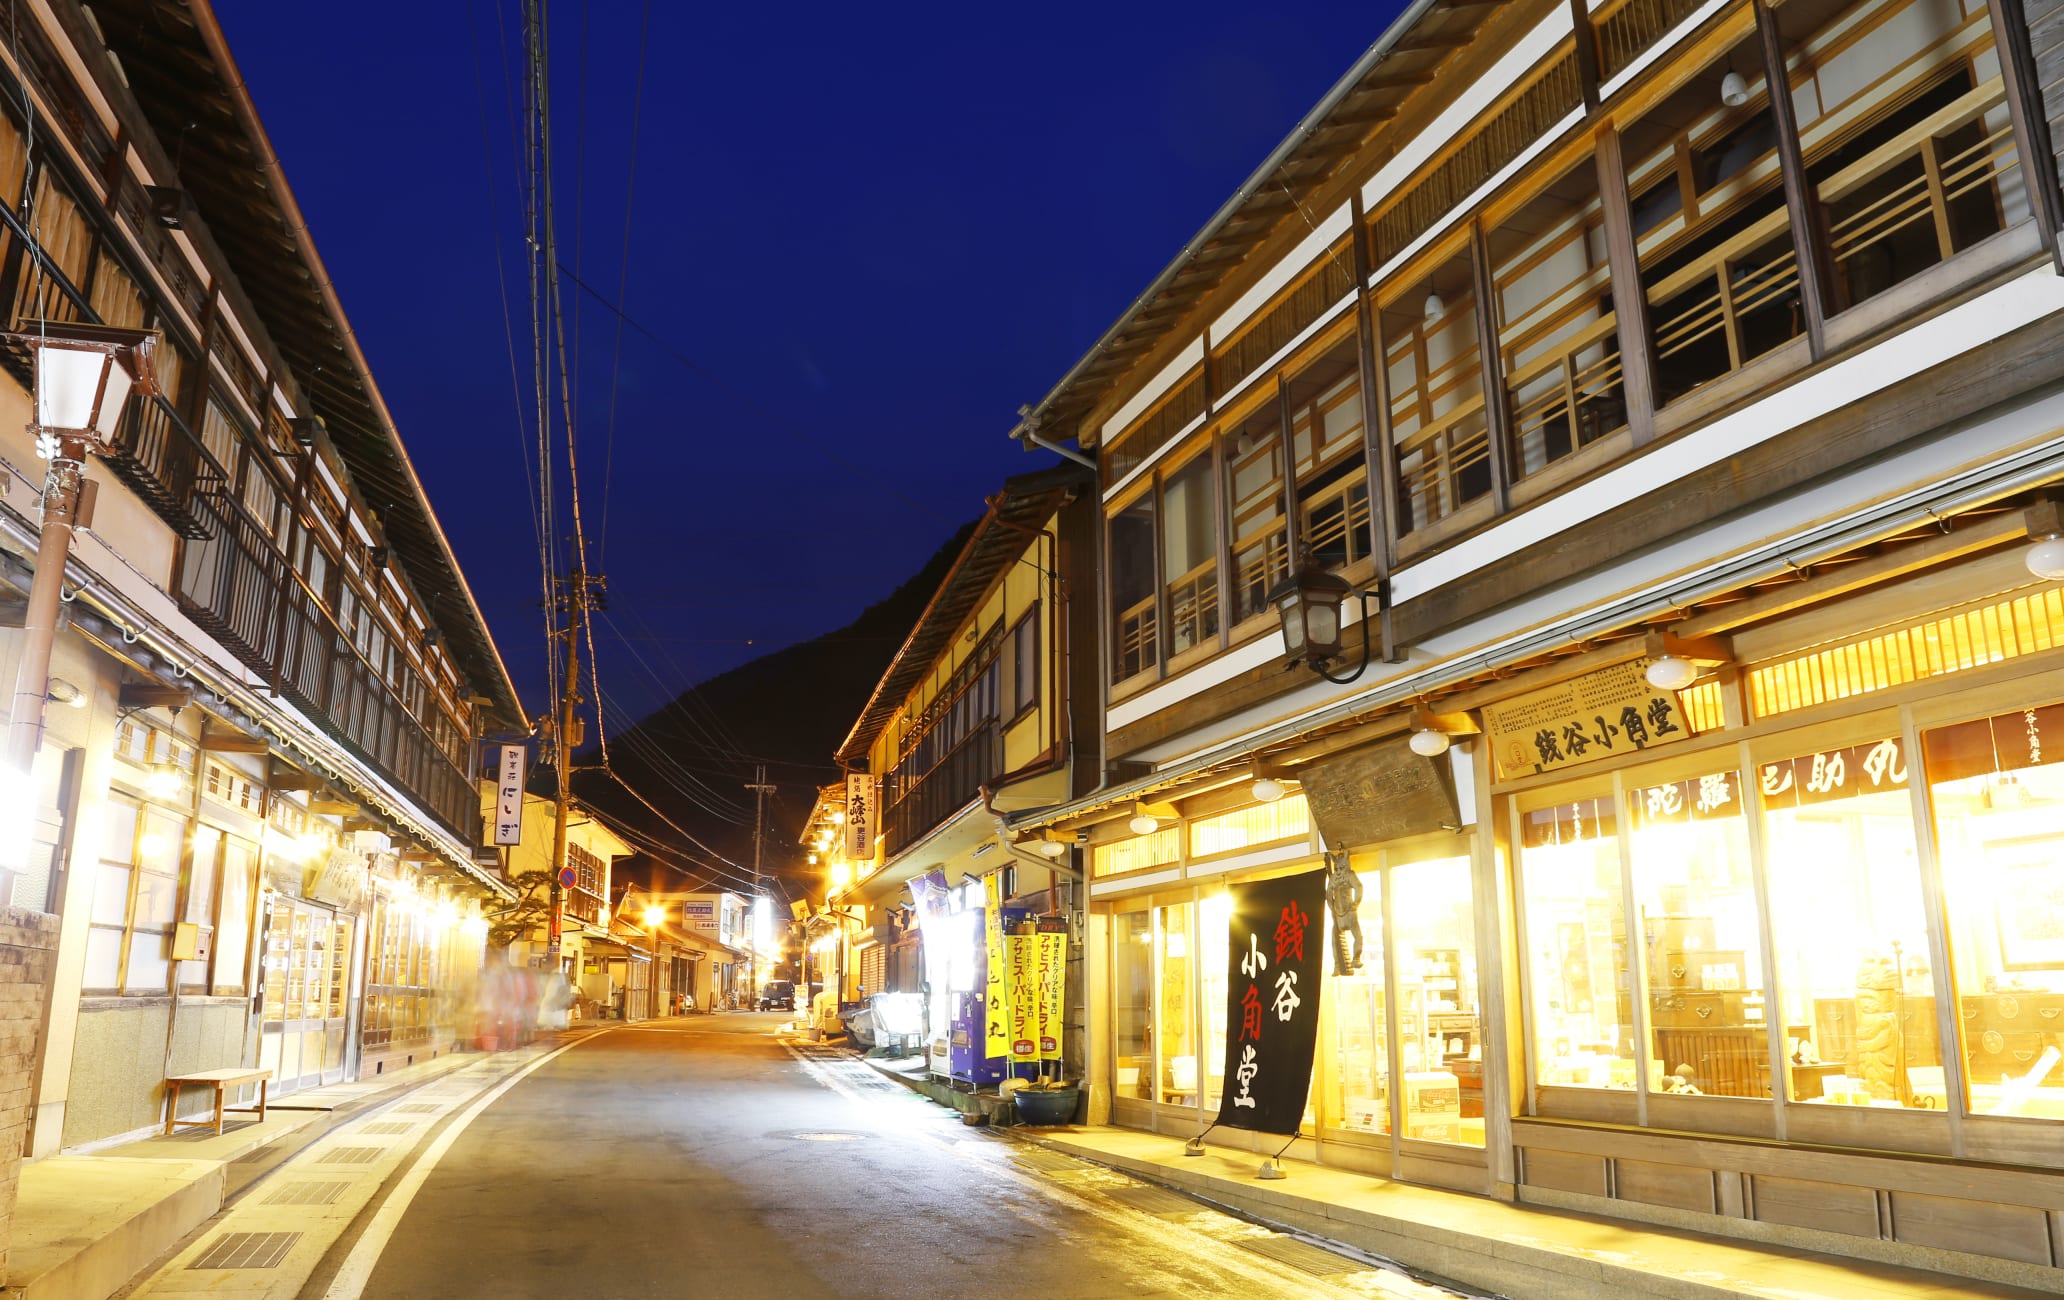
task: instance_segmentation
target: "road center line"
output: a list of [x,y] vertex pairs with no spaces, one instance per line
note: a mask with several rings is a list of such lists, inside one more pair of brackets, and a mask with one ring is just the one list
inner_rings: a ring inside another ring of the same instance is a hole
[[358,1300],[387,1244],[419,1190],[452,1145],[476,1117],[523,1078],[560,1055],[601,1034],[591,1034],[560,1047],[518,1069],[473,1102],[451,1122],[424,1153],[414,1163],[379,1208],[339,1268],[324,1295],[324,1300]]

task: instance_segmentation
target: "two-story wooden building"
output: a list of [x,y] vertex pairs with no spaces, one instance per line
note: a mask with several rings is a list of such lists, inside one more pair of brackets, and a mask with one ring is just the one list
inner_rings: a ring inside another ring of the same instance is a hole
[[[1036,911],[1065,914],[1076,902],[1072,845],[1015,844],[1001,834],[1003,815],[1060,804],[1093,787],[1097,779],[1097,721],[1093,705],[1074,709],[1064,687],[1076,667],[1096,658],[1094,477],[1081,466],[1064,465],[1007,479],[981,518],[836,754],[841,766],[870,778],[877,807],[854,813],[845,786],[832,786],[819,801],[804,837],[828,871],[830,918],[809,935],[842,998],[868,993],[933,991],[938,1041],[955,978],[936,949],[927,967],[894,950],[915,945],[906,889],[921,876],[954,888],[995,875],[1002,898],[1020,898]],[[850,853],[853,816],[867,826],[868,841],[859,855]]]
[[[450,1046],[458,997],[482,959],[481,901],[507,897],[507,884],[478,862],[477,736],[525,727],[516,694],[371,375],[211,10],[179,0],[65,1],[10,10],[0,62],[0,289],[9,327],[60,334],[77,322],[154,330],[157,393],[133,396],[109,450],[86,465],[97,499],[72,545],[33,788],[34,839],[10,902],[62,919],[52,979],[25,1086],[35,1154],[108,1142],[163,1124],[166,1074],[247,1064],[272,1070],[277,1091],[373,1072]],[[32,370],[16,351],[0,384],[0,610],[32,588],[44,470],[29,433]],[[0,628],[0,673],[13,682],[23,634]]]
[[1360,59],[1013,435],[1095,450],[1104,525],[1101,661],[1073,690],[1099,697],[1110,781],[1019,827],[1088,834],[1092,1117],[1187,1138],[1216,1114],[1223,1084],[1227,884],[1347,856],[1362,885],[1363,962],[1329,975],[1302,1154],[1370,1173],[2054,1286],[2064,1207],[2064,804],[2064,543],[2064,351],[2055,84],[2064,17],[2050,0],[1418,0]]

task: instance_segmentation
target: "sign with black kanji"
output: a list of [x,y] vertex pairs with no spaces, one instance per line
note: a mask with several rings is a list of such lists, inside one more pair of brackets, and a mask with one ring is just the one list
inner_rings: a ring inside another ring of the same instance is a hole
[[1298,875],[1235,885],[1230,890],[1228,997],[1223,1095],[1216,1125],[1270,1133],[1294,1134],[1306,1110],[1316,1044],[1325,939],[1324,920],[1326,871],[1322,869]]

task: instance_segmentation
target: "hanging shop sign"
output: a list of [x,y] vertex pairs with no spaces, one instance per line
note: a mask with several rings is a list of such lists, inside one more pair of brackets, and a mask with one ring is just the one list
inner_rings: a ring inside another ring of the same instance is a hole
[[879,779],[864,773],[848,773],[846,780],[847,788],[845,834],[845,857],[855,864],[872,860],[875,853],[875,836],[879,807]]
[[1309,1093],[1317,1035],[1324,935],[1323,921],[1327,872],[1323,869],[1291,876],[1231,886],[1228,943],[1228,992],[1224,1098],[1215,1125],[1278,1134],[1295,1134],[1301,1123]]
[[1902,743],[1894,737],[1880,741],[1805,755],[1759,766],[1758,782],[1765,808],[1802,807],[1882,791],[1906,788],[1909,770]]
[[305,898],[349,911],[359,910],[368,887],[369,865],[366,856],[340,846],[330,850],[320,863],[307,869],[307,879],[301,895]]
[[1445,759],[1432,759],[1412,753],[1407,740],[1398,739],[1318,759],[1296,770],[1313,819],[1326,845],[1338,849],[1364,846],[1433,831],[1459,829],[1460,817],[1451,764]]
[[2004,774],[2037,767],[2064,759],[2064,704],[2051,704],[1935,729],[1924,733],[1923,746],[1929,778],[1937,782],[1959,780],[1979,775]]
[[1657,824],[1675,824],[1740,816],[1744,811],[1739,773],[1723,771],[1685,780],[1646,787],[1630,791],[1631,810],[1636,828]]
[[497,769],[497,802],[491,843],[496,846],[515,846],[521,843],[524,764],[525,748],[520,745],[505,745],[500,747]]
[[1039,1060],[1037,1036],[1038,1026],[1038,934],[1011,934],[1006,940],[1008,967],[1008,1010],[1009,1054],[1012,1064],[1035,1063]]
[[1676,693],[1650,687],[1645,676],[1647,660],[1638,660],[1580,676],[1564,683],[1482,708],[1484,727],[1501,777],[1508,778],[1551,771],[1687,739],[1691,733]]
[[1039,931],[1034,937],[1037,943],[1036,966],[1037,1007],[1034,1026],[1038,1046],[1037,1055],[1040,1062],[1058,1062],[1062,1060],[1065,986],[1068,936],[1065,921],[1055,918],[1041,920]]
[[984,1032],[984,1060],[1000,1057],[1010,1052],[1011,1041],[1006,976],[1006,950],[1002,911],[1001,872],[984,876],[985,988]]

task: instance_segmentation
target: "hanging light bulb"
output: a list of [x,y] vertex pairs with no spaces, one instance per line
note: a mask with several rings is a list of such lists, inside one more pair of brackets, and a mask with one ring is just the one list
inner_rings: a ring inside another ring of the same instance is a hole
[[1750,95],[1748,84],[1740,73],[1730,70],[1723,78],[1720,88],[1720,94],[1723,104],[1728,107],[1740,107],[1748,102]]
[[1284,794],[1284,788],[1281,782],[1269,777],[1262,777],[1253,782],[1251,789],[1252,796],[1258,801],[1272,803],[1280,800]]
[[1430,289],[1424,304],[1424,315],[1426,320],[1430,322],[1439,319],[1446,311],[1445,303],[1437,291]]
[[1155,833],[1159,828],[1159,820],[1142,810],[1135,813],[1128,823],[1129,827],[1134,834],[1142,836]]
[[2035,541],[2024,554],[2024,561],[2028,569],[2034,576],[2049,581],[2064,580],[2064,536],[2049,534]]
[[145,783],[146,793],[151,797],[157,799],[169,799],[175,797],[180,791],[181,782],[179,770],[170,764],[157,764],[152,767]]
[[1450,747],[1451,741],[1447,733],[1428,727],[1414,731],[1407,742],[1414,753],[1427,757],[1436,757],[1446,752]]
[[1645,670],[1645,677],[1649,685],[1659,690],[1680,691],[1692,687],[1699,675],[1698,665],[1691,660],[1674,654],[1666,653],[1652,660]]
[[1067,851],[1067,846],[1063,841],[1046,839],[1039,844],[1039,853],[1051,859],[1056,859],[1064,855]]

